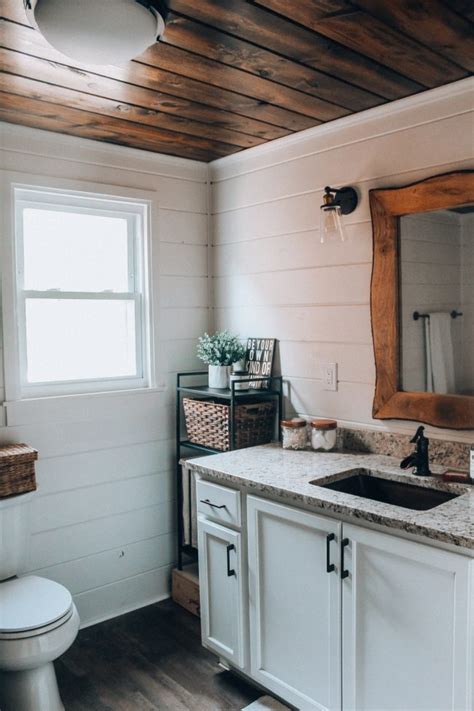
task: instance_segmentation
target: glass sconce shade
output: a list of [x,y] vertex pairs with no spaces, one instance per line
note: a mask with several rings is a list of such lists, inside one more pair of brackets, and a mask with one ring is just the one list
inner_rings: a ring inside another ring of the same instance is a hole
[[331,241],[340,241],[344,242],[346,240],[345,233],[341,218],[341,209],[339,205],[321,205],[320,214],[320,242],[323,243]]

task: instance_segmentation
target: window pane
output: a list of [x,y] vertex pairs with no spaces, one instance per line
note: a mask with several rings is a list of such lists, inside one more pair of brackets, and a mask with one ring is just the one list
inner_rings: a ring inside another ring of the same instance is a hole
[[26,330],[27,376],[30,383],[106,378],[136,375],[135,318],[135,304],[134,300],[36,299],[26,299]]
[[23,213],[24,272],[24,289],[31,290],[61,289],[65,291],[95,291],[112,290],[122,292],[129,292],[128,277],[129,268],[128,257],[127,221],[123,218],[31,208],[24,208]]

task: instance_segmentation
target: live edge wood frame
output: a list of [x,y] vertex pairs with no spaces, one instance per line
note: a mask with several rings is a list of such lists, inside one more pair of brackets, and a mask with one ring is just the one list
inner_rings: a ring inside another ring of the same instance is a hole
[[375,419],[397,419],[418,421],[435,426],[456,429],[474,429],[474,397],[461,395],[450,395],[422,392],[409,392],[400,390],[400,318],[399,217],[405,215],[459,206],[474,201],[474,170],[441,174],[403,187],[370,190],[369,194],[373,231],[373,264],[371,284],[371,318],[376,370],[376,383],[372,414]]

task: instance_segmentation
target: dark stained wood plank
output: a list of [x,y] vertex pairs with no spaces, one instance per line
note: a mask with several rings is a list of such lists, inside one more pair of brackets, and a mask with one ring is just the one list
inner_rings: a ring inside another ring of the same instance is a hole
[[[3,50],[0,65],[5,71],[63,87],[109,99],[120,105],[130,104],[144,108],[152,112],[159,111],[168,114],[174,120],[197,119],[196,123],[199,127],[202,122],[208,126],[204,128],[203,135],[210,131],[229,130],[268,140],[288,134],[288,130],[276,127],[216,109],[209,109],[203,105],[185,101],[179,98],[105,77],[91,74],[83,70],[78,70],[50,60],[45,60],[19,52],[14,52]],[[2,31],[0,22],[0,45]],[[17,43],[2,42],[4,45]],[[56,52],[56,56],[63,57]]]
[[334,14],[342,12],[353,11],[354,7],[349,0],[299,0],[290,4],[285,0],[271,0],[271,3],[260,3],[256,3],[265,6],[279,14],[287,16],[294,21],[303,25],[307,25],[307,20],[309,16],[315,20],[328,17]]
[[[200,21],[235,36],[332,75],[389,99],[394,99],[414,93],[423,88],[420,84],[329,39],[297,25],[288,23],[284,18],[271,13],[256,5],[238,0],[220,0],[216,3],[211,0],[170,0],[169,5],[174,12]],[[288,14],[291,13],[294,3],[288,3]]]
[[470,0],[445,0],[445,4],[449,7],[454,11],[468,19],[472,22],[474,22],[474,3]]
[[205,58],[190,54],[174,47],[160,44],[150,48],[135,61],[146,63],[158,68],[166,68],[167,72],[173,69],[180,75],[192,73],[194,79],[217,88],[228,90],[287,110],[293,111],[321,122],[335,119],[350,114],[350,110],[275,82]]
[[59,688],[67,711],[155,711],[192,709],[196,711],[238,711],[261,696],[262,691],[235,675],[221,671],[217,665],[217,658],[201,646],[199,620],[168,600],[79,631],[75,644],[56,663]]
[[356,51],[363,51],[367,55],[394,69],[398,70],[427,87],[435,87],[467,76],[466,70],[398,32],[369,14],[359,11],[344,15],[339,15],[317,21],[314,26],[321,33],[347,46]]
[[184,157],[207,161],[238,151],[238,147],[206,139],[132,123],[132,122],[99,115],[88,112],[3,92],[0,92],[0,118],[6,121],[84,137]]
[[[15,48],[22,52],[66,65],[71,67],[71,71],[97,73],[93,76],[107,76],[129,84],[148,88],[168,95],[167,100],[173,102],[173,96],[268,123],[294,131],[317,125],[317,120],[253,98],[238,94],[147,65],[133,61],[121,66],[96,67],[92,65],[86,66],[73,61],[51,48],[36,31],[5,21],[0,21],[0,45]],[[93,81],[92,90],[96,88]]]
[[[177,116],[173,116],[147,108],[123,102],[117,102],[97,95],[75,91],[39,80],[0,71],[0,91],[44,101],[103,115],[145,124],[154,127],[207,138],[242,147],[250,147],[261,144],[264,140],[256,137],[231,131]],[[13,71],[5,59],[5,50],[0,49],[0,66],[8,67],[7,71]]]
[[[332,103],[354,110],[362,110],[382,103],[385,100],[372,93],[306,66],[209,27],[171,13],[167,20],[166,30],[162,40],[163,42],[189,51],[230,66],[236,67],[256,75],[326,100]],[[161,62],[167,58],[166,48],[161,44],[150,49],[141,57],[146,62],[151,55],[155,59],[150,63]],[[196,62],[195,56],[188,67],[179,66],[180,71],[193,72],[194,78],[199,78],[194,74]],[[171,65],[159,64],[165,69]]]
[[247,97],[315,119],[320,122],[328,121],[350,114],[350,110],[275,82],[205,58],[190,54],[178,48],[161,44],[153,46],[135,61],[149,64],[160,69],[166,67],[166,71],[175,71],[181,76],[193,72],[193,78],[207,85],[221,89],[225,89]]
[[[395,0],[385,3],[374,0],[300,0],[292,4],[284,0],[167,0],[171,8],[164,39],[135,60],[120,66],[85,66],[55,51],[29,23],[21,0],[0,0],[0,79],[0,91],[23,102],[24,117],[18,109],[16,119],[32,126],[34,116],[43,127],[57,126],[57,130],[184,156],[186,144],[193,156],[221,156],[386,102],[465,77],[474,65],[474,43],[469,43],[474,15],[473,5],[465,0]],[[15,112],[3,105],[2,116],[14,121]],[[59,114],[59,109],[77,113]]]
[[[353,0],[356,5],[388,24],[469,70],[474,71],[474,29],[471,23],[451,10],[439,0],[392,0],[382,3],[377,0]],[[474,7],[473,1],[470,7]]]

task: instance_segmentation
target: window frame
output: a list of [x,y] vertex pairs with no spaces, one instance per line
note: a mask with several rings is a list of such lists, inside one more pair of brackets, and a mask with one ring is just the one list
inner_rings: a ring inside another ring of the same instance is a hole
[[[152,377],[153,369],[150,264],[150,224],[151,202],[128,194],[113,195],[100,191],[95,192],[45,185],[11,183],[12,283],[14,314],[14,349],[16,356],[16,371],[10,382],[9,400],[24,400],[69,395],[92,394],[149,388],[153,386]],[[27,298],[92,299],[135,301],[135,347],[137,371],[135,375],[32,383],[27,380],[26,315],[26,302]],[[23,247],[23,209],[29,208],[103,215],[126,218],[127,222],[128,250],[128,292],[103,291],[99,292],[68,292],[60,290],[24,290]]]

